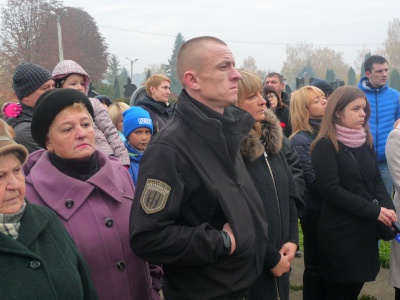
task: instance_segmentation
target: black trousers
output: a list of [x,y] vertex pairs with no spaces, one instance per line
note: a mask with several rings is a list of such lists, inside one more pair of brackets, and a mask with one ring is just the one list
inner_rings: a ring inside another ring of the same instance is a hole
[[336,299],[345,300],[357,300],[360,293],[364,284],[364,283],[349,284],[345,283],[341,283],[331,282],[327,280],[324,280],[324,300],[338,300]]
[[320,274],[319,257],[318,234],[320,211],[318,210],[306,210],[300,220],[304,238],[303,253],[305,267],[303,275],[303,300],[322,300],[323,280]]

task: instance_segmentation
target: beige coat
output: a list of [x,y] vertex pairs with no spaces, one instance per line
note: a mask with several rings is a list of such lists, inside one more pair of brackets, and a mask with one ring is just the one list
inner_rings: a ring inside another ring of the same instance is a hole
[[[394,203],[396,210],[398,220],[400,220],[400,150],[400,124],[393,130],[392,130],[388,137],[386,147],[386,156],[388,165],[395,189]],[[390,284],[400,289],[400,244],[395,239],[391,241],[390,271],[390,276],[389,280]]]

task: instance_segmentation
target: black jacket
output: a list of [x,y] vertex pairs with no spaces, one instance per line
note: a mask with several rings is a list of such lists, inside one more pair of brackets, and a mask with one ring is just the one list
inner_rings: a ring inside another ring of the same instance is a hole
[[[358,148],[349,148],[345,146],[340,147],[337,153],[331,140],[323,137],[316,145],[311,155],[319,190],[323,199],[319,231],[321,275],[334,282],[351,283],[361,283],[375,280],[380,268],[379,261],[377,221],[381,206],[394,210],[394,205],[381,178],[377,161],[374,151],[365,145]],[[360,171],[360,166],[373,194],[371,195]],[[379,200],[379,205],[373,204],[372,197]],[[349,153],[351,152],[357,161],[357,164]]]
[[149,112],[151,118],[153,123],[153,135],[157,133],[166,123],[173,115],[174,106],[168,106],[163,102],[157,101],[147,95],[140,99],[139,99],[135,105],[141,107]]
[[299,156],[300,162],[303,172],[305,184],[304,196],[303,199],[306,205],[306,208],[310,210],[321,210],[322,203],[322,199],[316,181],[314,169],[312,165],[311,159],[310,146],[316,137],[317,133],[318,133],[321,120],[310,120],[309,123],[316,133],[313,134],[307,131],[301,131],[295,134],[291,139],[292,144],[295,150]]
[[[174,117],[153,139],[143,155],[130,220],[131,244],[133,251],[139,256],[148,261],[163,264],[166,277],[163,292],[167,299],[211,299],[247,289],[261,273],[268,240],[268,229],[262,203],[242,161],[239,151],[240,144],[255,122],[250,114],[236,107],[225,108],[224,115],[219,114],[192,98],[183,90],[179,97]],[[225,248],[221,231],[224,223],[229,223],[233,230],[237,245],[235,251],[229,256],[230,248]]]
[[[268,221],[268,228],[269,242],[265,259],[265,267],[262,275],[252,287],[250,290],[250,299],[260,300],[265,299],[277,299],[278,294],[282,299],[289,299],[289,274],[285,274],[278,278],[273,277],[269,270],[277,265],[281,257],[279,251],[285,243],[290,242],[298,245],[298,218],[297,209],[301,212],[304,210],[304,203],[300,197],[289,167],[282,149],[283,134],[278,120],[272,111],[267,110],[265,113],[265,119],[261,122],[262,126],[262,136],[260,140],[253,129],[250,133],[245,141],[241,144],[241,153],[247,169],[260,196],[263,202]],[[279,287],[279,293],[276,292]]]

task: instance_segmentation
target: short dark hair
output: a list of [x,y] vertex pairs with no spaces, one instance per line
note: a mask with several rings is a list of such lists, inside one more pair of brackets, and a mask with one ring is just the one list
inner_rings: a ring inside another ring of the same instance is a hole
[[111,99],[111,98],[106,95],[98,95],[94,97],[99,100],[102,104],[107,104],[105,105],[109,106],[113,103]]
[[371,72],[373,67],[373,64],[381,64],[388,63],[386,59],[382,56],[378,55],[373,55],[371,56],[365,60],[364,64],[364,68],[365,72]]
[[281,73],[273,72],[271,72],[267,74],[266,77],[266,78],[271,77],[277,76],[279,79],[280,83],[283,83],[284,82],[284,78],[283,75],[279,74]]

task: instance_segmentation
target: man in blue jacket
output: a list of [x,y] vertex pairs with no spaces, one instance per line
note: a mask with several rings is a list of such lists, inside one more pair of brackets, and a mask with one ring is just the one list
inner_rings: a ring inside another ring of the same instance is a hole
[[387,165],[385,151],[387,138],[394,125],[395,121],[400,118],[400,107],[399,103],[400,97],[400,93],[395,89],[388,87],[388,62],[384,57],[377,55],[373,55],[367,59],[364,63],[366,77],[363,77],[358,84],[358,88],[362,90],[366,95],[371,108],[371,114],[369,124],[374,141],[374,146],[378,160],[382,178],[390,195],[392,192],[392,187],[393,183]]

